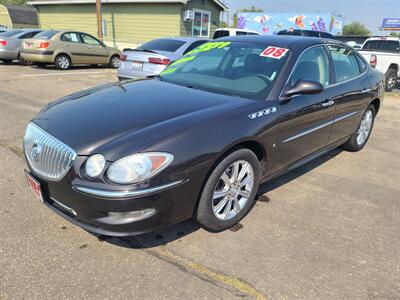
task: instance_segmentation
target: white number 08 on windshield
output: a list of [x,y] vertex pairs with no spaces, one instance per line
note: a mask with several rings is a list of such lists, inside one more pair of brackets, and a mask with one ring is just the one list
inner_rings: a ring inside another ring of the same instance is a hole
[[289,50],[289,49],[277,47],[271,46],[270,46],[264,50],[260,55],[260,56],[272,58],[277,59],[281,59]]

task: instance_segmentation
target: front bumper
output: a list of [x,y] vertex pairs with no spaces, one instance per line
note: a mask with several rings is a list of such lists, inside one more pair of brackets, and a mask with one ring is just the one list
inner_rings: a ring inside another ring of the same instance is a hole
[[[185,181],[181,180],[151,188],[138,189],[124,195],[117,191],[85,187],[81,184],[73,184],[77,179],[73,179],[71,170],[61,182],[47,182],[34,174],[30,173],[41,184],[44,203],[55,212],[72,223],[79,226],[88,231],[102,235],[115,236],[130,236],[152,231],[160,227],[175,223],[191,217],[193,208],[184,203],[185,197],[188,192],[188,185]],[[143,217],[131,222],[127,214],[138,211],[144,211]]]

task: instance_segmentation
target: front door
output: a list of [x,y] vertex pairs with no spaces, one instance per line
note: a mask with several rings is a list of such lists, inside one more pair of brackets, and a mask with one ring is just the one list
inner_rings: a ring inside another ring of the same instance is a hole
[[313,95],[302,95],[294,96],[288,100],[280,102],[279,112],[280,116],[276,148],[279,154],[276,158],[276,165],[274,169],[279,170],[322,148],[328,144],[332,121],[334,117],[334,102],[330,99],[332,95],[332,89],[328,87],[330,83],[330,73],[328,56],[323,46],[316,46],[305,50],[298,60],[288,84],[293,85],[299,80],[310,80],[320,82],[325,88],[323,92]]
[[86,59],[85,63],[90,64],[104,64],[108,63],[108,53],[106,49],[101,42],[92,36],[84,33],[80,33],[83,43],[84,46],[82,51],[84,51],[86,58]]
[[74,32],[66,32],[61,35],[60,40],[60,47],[62,51],[68,54],[71,58],[73,64],[79,64],[84,63],[85,58],[84,53],[80,53],[82,52],[83,44],[81,39],[78,33]]
[[368,69],[366,63],[351,49],[343,46],[335,45],[328,45],[327,47],[331,56],[335,75],[335,92],[334,99],[336,104],[335,117],[335,121],[333,124],[330,139],[332,143],[349,136],[355,131],[368,104],[371,100],[372,95],[370,79],[368,75]]

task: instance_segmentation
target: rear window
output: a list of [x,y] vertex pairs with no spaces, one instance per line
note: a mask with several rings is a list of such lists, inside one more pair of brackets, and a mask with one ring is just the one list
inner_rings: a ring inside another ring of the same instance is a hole
[[35,36],[35,38],[40,39],[50,40],[52,37],[58,33],[58,31],[48,30],[49,31],[44,31]]
[[12,31],[7,31],[0,34],[1,36],[6,37],[11,37],[18,34],[24,32],[21,30],[10,30]]
[[213,36],[213,39],[215,39],[229,36],[229,31],[227,30],[218,30],[217,32],[216,30]]
[[174,52],[178,50],[181,46],[185,44],[185,42],[184,41],[169,39],[157,39],[146,43],[137,48],[139,50],[152,50],[161,51]]
[[372,41],[367,41],[363,47],[363,50],[371,50],[384,51],[395,52],[399,52],[400,43],[398,41],[382,40],[370,40]]

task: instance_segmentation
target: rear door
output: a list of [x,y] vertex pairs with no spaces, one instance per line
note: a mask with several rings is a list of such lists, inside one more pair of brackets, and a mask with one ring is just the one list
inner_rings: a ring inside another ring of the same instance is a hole
[[83,63],[92,64],[104,64],[108,63],[109,57],[108,53],[106,49],[103,45],[101,41],[90,35],[85,33],[80,33],[80,34],[83,44],[82,50],[85,55],[85,62]]
[[334,106],[331,100],[332,90],[329,86],[330,84],[330,70],[328,56],[324,47],[322,45],[312,47],[305,50],[300,57],[294,69],[287,85],[292,86],[299,80],[310,80],[320,82],[324,87],[324,91],[318,94],[310,95],[302,95],[294,96],[290,99],[285,101],[281,101],[279,110],[280,116],[277,144],[279,155],[276,159],[276,170],[283,168],[326,146],[328,144],[331,125],[334,115]]
[[79,35],[79,33],[75,32],[64,32],[60,37],[60,47],[63,49],[59,49],[63,52],[65,51],[71,57],[72,61],[73,64],[77,64],[84,63],[86,57],[84,54],[82,41]]
[[368,72],[368,66],[364,60],[350,48],[339,45],[328,45],[327,47],[333,67],[335,84],[334,85],[334,94],[332,99],[335,101],[335,117],[330,138],[330,142],[335,142],[352,134],[358,125],[365,110],[372,97],[371,84]]

